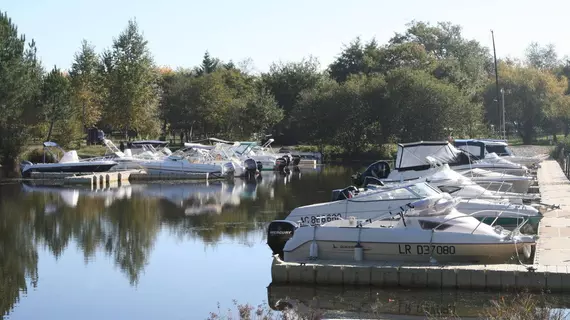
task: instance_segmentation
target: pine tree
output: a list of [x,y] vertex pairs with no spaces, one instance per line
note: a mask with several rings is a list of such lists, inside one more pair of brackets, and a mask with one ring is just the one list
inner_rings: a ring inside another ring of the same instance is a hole
[[69,74],[71,79],[72,93],[72,103],[74,108],[80,116],[81,121],[84,129],[88,128],[94,125],[101,119],[102,109],[102,80],[99,71],[99,60],[93,46],[89,44],[86,40],[83,40],[80,51],[75,54],[74,60]]
[[158,133],[159,128],[158,117],[159,91],[158,83],[159,74],[147,47],[147,42],[139,31],[136,21],[130,20],[126,29],[114,41],[112,50],[103,53],[103,68],[105,73],[106,99],[106,120],[115,128],[123,128],[127,139],[129,131],[134,130],[139,134],[151,134]]
[[29,125],[35,121],[34,108],[37,101],[42,73],[42,66],[37,60],[34,40],[26,47],[25,35],[18,35],[18,30],[6,13],[0,12],[0,132],[0,156],[3,168],[6,173],[11,174],[17,171],[17,159],[28,137]]
[[44,117],[49,124],[49,130],[47,136],[46,141],[50,141],[52,136],[54,126],[56,122],[72,118],[73,114],[70,102],[70,84],[69,79],[55,66],[46,77],[43,82],[42,88],[41,103]]

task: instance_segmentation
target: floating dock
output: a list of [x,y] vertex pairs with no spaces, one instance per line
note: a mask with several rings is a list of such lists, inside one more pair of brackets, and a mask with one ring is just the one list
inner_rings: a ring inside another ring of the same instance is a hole
[[94,189],[106,188],[115,183],[123,184],[134,181],[180,180],[204,180],[219,179],[219,176],[211,176],[207,173],[195,173],[187,174],[181,173],[171,174],[150,174],[143,170],[128,170],[124,171],[111,171],[96,173],[63,173],[57,172],[49,173],[35,172],[31,174],[31,180],[35,183],[54,185],[81,185],[90,186]]
[[391,262],[380,263],[363,261],[351,263],[335,261],[308,261],[304,263],[285,263],[275,254],[271,267],[272,283],[280,284],[367,285],[386,287],[456,289],[479,290],[483,289],[510,290],[525,289],[539,291],[562,292],[570,292],[570,210],[570,183],[555,160],[547,160],[542,162],[537,174],[542,203],[560,204],[560,209],[546,212],[539,226],[534,264],[529,265],[517,264],[471,265],[458,264],[434,265],[425,263]]

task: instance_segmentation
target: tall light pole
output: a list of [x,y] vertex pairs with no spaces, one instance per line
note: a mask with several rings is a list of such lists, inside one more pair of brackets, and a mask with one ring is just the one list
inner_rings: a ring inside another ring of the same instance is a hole
[[502,87],[500,90],[501,94],[502,112],[503,131],[503,139],[506,140],[506,126],[505,107],[504,90]]
[[498,70],[496,54],[495,45],[494,34],[493,30],[491,30],[492,38],[493,49],[494,63],[495,72],[496,92],[497,109],[498,117],[498,128],[500,132],[501,126],[501,118],[499,96],[499,87]]

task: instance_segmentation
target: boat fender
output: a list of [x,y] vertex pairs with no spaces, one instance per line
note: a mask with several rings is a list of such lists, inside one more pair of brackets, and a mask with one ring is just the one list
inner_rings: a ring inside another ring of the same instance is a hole
[[355,225],[356,221],[356,217],[354,216],[350,216],[349,219],[349,225]]
[[523,246],[523,253],[526,259],[528,259],[530,258],[532,253],[532,249],[530,245],[527,244]]
[[314,259],[318,258],[318,246],[316,240],[316,235],[317,225],[315,225],[314,228],[314,233],[313,240],[310,246],[310,250],[309,255],[310,259]]
[[359,244],[361,243],[357,243],[354,248],[354,257],[355,261],[362,261],[363,259],[363,247]]
[[313,240],[310,246],[310,257],[311,259],[315,259],[318,258],[318,246],[316,241],[314,240]]

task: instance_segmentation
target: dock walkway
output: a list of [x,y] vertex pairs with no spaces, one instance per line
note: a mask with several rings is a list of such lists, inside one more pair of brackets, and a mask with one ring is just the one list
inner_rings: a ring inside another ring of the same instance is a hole
[[554,210],[546,212],[540,224],[538,233],[539,237],[534,263],[537,265],[549,265],[566,266],[570,265],[570,182],[564,174],[559,164],[553,160],[547,160],[542,163],[538,171],[539,188],[541,195],[541,200],[543,203],[560,205],[560,210]]
[[539,291],[562,292],[570,292],[570,183],[555,160],[545,160],[537,172],[542,203],[560,205],[560,209],[546,212],[540,224],[538,234],[540,238],[537,244],[534,263],[531,265],[515,264],[481,265],[434,265],[423,263],[388,262],[382,263],[364,261],[351,263],[332,261],[308,261],[304,263],[287,263],[274,256],[271,268],[273,284],[323,284],[393,286],[411,288],[423,288],[490,289],[506,290],[517,289],[527,289]]

